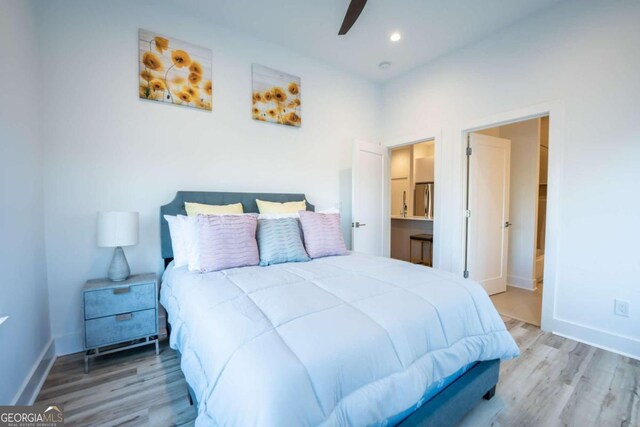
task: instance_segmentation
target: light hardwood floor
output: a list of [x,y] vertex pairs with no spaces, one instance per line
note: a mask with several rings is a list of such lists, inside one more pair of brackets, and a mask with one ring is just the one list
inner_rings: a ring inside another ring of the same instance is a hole
[[[505,323],[521,350],[521,358],[501,364],[500,380],[495,397],[489,401],[480,401],[460,424],[465,427],[500,426],[523,426],[630,427],[640,426],[640,361],[625,357],[543,332],[538,327],[505,317]],[[154,351],[141,349],[105,356],[94,361],[90,374],[84,375],[82,354],[60,357],[55,363],[38,398],[40,402],[64,404],[67,426],[154,426],[193,425],[195,412],[188,402],[186,385],[176,353],[164,343],[160,356],[155,356]]]
[[542,286],[540,283],[535,291],[531,291],[511,286],[507,286],[506,292],[493,295],[490,297],[497,311],[502,315],[529,323],[538,326],[541,324],[542,298]]

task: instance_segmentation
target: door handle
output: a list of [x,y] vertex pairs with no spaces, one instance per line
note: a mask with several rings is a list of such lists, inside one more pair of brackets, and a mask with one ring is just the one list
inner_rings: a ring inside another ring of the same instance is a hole
[[367,225],[366,224],[358,222],[356,222],[351,225],[356,228],[362,227]]
[[507,228],[511,226],[513,224],[508,221],[506,221],[504,225],[505,228]]
[[132,313],[124,313],[126,314],[122,314],[116,315],[116,321],[126,321],[132,319],[133,316]]

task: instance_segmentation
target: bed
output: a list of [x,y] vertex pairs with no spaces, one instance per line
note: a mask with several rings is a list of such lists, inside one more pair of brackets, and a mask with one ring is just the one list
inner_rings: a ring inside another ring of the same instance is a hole
[[[223,193],[213,192],[178,192],[173,202],[161,208],[162,255],[168,265],[162,280],[161,303],[166,308],[171,329],[170,346],[181,352],[181,365],[198,411],[196,426],[223,425],[257,425],[262,426],[301,425],[415,425],[438,426],[455,425],[481,397],[492,398],[498,378],[499,361],[517,357],[518,349],[481,286],[476,283],[439,270],[395,260],[352,253],[345,256],[320,258],[309,262],[238,268],[203,274],[190,272],[185,268],[173,268],[170,237],[163,215],[184,214],[184,201],[214,204],[243,203],[245,212],[257,212],[256,199],[284,202],[304,199],[302,194]],[[308,211],[315,208],[307,203]]]

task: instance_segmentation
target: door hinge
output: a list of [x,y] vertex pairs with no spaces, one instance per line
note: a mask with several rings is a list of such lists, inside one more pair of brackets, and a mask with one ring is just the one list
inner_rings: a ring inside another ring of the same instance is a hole
[[466,154],[467,156],[471,156],[472,154],[472,149],[471,147],[467,147],[466,150]]
[[470,210],[466,210],[464,211],[464,215],[466,218],[470,218],[471,214],[471,211]]
[[463,277],[466,279],[469,278],[469,271],[467,270],[466,269],[463,273]]

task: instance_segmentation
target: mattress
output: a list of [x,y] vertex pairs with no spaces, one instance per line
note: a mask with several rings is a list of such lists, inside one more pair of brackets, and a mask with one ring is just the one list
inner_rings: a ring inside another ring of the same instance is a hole
[[475,361],[512,358],[518,355],[518,349],[482,287],[476,283],[439,270],[395,260],[358,254],[323,258],[303,263],[290,263],[264,267],[247,267],[202,274],[169,267],[162,278],[161,302],[167,310],[172,329],[169,345],[182,353],[181,368],[199,403],[196,426],[369,425],[386,425],[416,407],[430,389],[434,390]]

